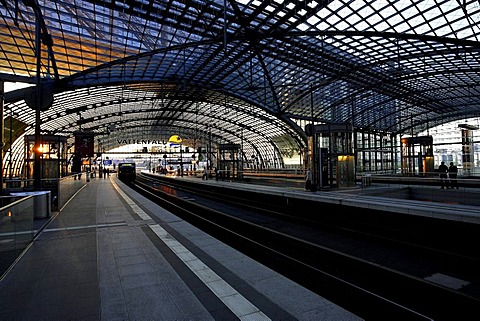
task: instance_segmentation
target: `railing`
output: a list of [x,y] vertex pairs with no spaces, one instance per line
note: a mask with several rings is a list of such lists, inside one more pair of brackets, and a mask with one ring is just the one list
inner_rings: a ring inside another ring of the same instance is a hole
[[[480,206],[480,177],[458,175],[456,179],[457,185],[452,189],[452,178],[447,177],[444,188],[445,189],[441,189],[441,182],[438,172],[433,172],[420,175],[410,175],[386,173],[385,174],[371,173],[357,173],[355,186],[343,188],[325,188],[324,191],[340,191],[343,193],[354,193],[368,196],[372,196],[431,202],[436,202],[467,205]],[[272,185],[286,187],[298,187],[303,188],[304,174],[299,171],[295,174],[287,170],[285,171],[269,171],[243,172],[245,178],[258,178],[254,182],[258,184]]]
[[361,182],[361,189],[356,191],[364,195],[423,201],[479,206],[480,204],[480,177],[476,178],[459,176],[453,179],[447,177],[443,185],[437,173],[430,173],[433,175],[422,176],[384,175],[365,174],[356,179]]
[[82,179],[77,179],[76,175],[70,175],[59,179],[58,200],[58,209],[62,208],[71,197],[85,184],[86,178]]
[[42,192],[36,192],[32,191],[31,181],[22,180],[8,181],[6,191],[13,194],[6,196],[0,196],[0,242],[0,275],[4,274],[10,267],[18,257],[32,241],[35,236],[37,225],[41,224],[45,224],[45,220],[39,220],[35,221],[35,219],[48,219],[51,210],[55,211],[61,208],[81,187],[85,185],[86,177],[79,179],[77,174],[58,179],[46,179],[42,180]]
[[[81,175],[75,174],[60,178],[48,179],[41,179],[41,190],[47,191],[51,191],[51,202],[52,210],[56,211],[62,207],[87,181],[87,175]],[[5,190],[8,194],[16,192],[24,192],[33,191],[33,180],[29,179],[4,179],[6,186]]]
[[30,244],[34,237],[34,225],[33,223],[35,210],[34,205],[34,196],[29,196],[18,199],[18,197],[8,196],[1,196],[2,203],[11,203],[0,208],[0,274],[4,273],[16,259],[21,252]]
[[244,168],[243,171],[245,175],[250,174],[261,174],[282,175],[304,175],[306,170],[307,169],[295,168],[274,169],[271,169],[267,168],[261,169]]

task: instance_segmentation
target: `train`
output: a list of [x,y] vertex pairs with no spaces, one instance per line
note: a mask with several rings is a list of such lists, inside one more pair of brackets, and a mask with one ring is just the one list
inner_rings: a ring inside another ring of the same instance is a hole
[[117,167],[117,175],[120,180],[127,183],[132,182],[136,179],[136,164],[133,162],[126,162],[122,163],[119,163]]

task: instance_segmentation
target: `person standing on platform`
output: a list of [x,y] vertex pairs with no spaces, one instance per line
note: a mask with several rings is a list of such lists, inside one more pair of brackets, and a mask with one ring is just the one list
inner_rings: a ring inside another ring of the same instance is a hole
[[442,161],[438,168],[439,175],[441,184],[441,189],[444,189],[445,187],[449,188],[448,184],[447,179],[448,168],[444,161]]
[[305,190],[310,190],[311,188],[312,179],[312,175],[310,169],[308,168],[306,172],[305,179]]
[[202,180],[208,180],[208,175],[206,167],[204,167],[203,170]]
[[455,166],[453,162],[450,162],[450,166],[449,166],[448,170],[450,181],[450,185],[453,190],[456,186],[456,189],[459,189],[457,179],[458,169],[456,165]]

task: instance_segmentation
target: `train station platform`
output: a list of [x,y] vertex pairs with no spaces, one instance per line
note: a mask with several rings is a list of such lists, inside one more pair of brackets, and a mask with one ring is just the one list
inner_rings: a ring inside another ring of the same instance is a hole
[[62,208],[56,213],[3,278],[0,283],[1,302],[0,309],[1,320],[223,320],[361,320],[358,317],[236,251],[175,216],[127,187],[113,175],[106,179],[92,179]]
[[[325,190],[321,190],[313,192],[305,190],[303,180],[301,184],[287,180],[277,180],[272,184],[263,184],[259,179],[253,183],[232,180],[211,178],[206,180],[193,176],[177,176],[170,178],[198,184],[213,185],[222,188],[267,195],[302,200],[311,202],[372,210],[376,210],[410,216],[415,216],[442,220],[462,222],[476,224],[480,224],[480,188],[468,187],[463,187],[459,189],[440,189],[434,186],[428,186],[409,185],[407,180],[401,184],[380,183],[364,188],[359,183],[356,187]],[[145,170],[145,174],[166,178],[165,175],[155,173]]]

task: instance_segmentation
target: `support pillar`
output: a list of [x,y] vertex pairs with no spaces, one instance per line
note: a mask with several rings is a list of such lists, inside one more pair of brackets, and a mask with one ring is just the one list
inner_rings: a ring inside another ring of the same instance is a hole
[[1,78],[0,81],[0,140],[0,171],[1,169],[0,176],[0,195],[4,195],[3,180],[3,174],[4,166],[3,168],[4,144],[4,103],[5,97],[4,86],[4,82]]
[[35,157],[34,164],[34,189],[37,191],[41,190],[41,181],[42,175],[41,170],[42,170],[41,166],[40,145],[41,136],[40,129],[40,123],[41,119],[40,117],[41,99],[42,95],[40,86],[41,84],[40,71],[41,73],[41,39],[40,22],[38,17],[36,17],[35,32],[35,44],[36,66],[36,77],[35,100],[35,144],[34,153]]

